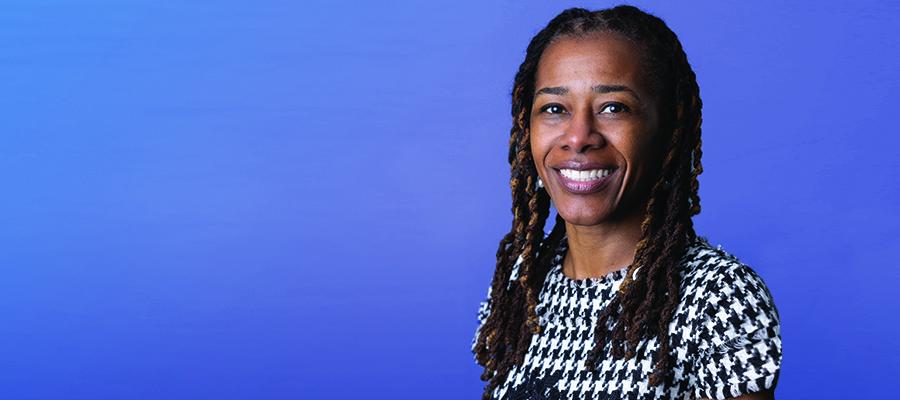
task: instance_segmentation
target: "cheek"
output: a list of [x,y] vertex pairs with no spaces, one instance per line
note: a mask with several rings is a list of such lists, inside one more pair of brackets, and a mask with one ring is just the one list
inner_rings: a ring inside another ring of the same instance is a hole
[[665,155],[666,148],[661,148],[656,141],[646,140],[638,143],[634,143],[631,156],[634,164],[637,179],[650,185],[658,179],[658,175]]
[[542,165],[543,161],[550,149],[550,144],[547,138],[543,135],[537,134],[537,135],[532,132],[530,139],[530,148],[532,156],[536,164]]
[[646,139],[640,143],[641,151],[648,159],[646,163],[649,164],[661,164],[666,154],[665,154],[668,149],[668,143],[664,143],[657,134],[648,134]]
[[642,126],[630,130],[625,134],[619,137],[620,138],[618,146],[626,156],[633,162],[643,164],[647,164],[651,161],[659,157],[660,149],[656,133],[647,130]]

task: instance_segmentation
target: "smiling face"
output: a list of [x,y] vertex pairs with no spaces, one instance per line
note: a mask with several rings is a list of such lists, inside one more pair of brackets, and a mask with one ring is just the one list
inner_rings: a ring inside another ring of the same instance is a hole
[[619,220],[644,211],[649,192],[659,175],[663,145],[659,139],[658,99],[645,77],[639,48],[619,35],[611,33],[599,33],[581,38],[563,37],[549,45],[541,56],[535,78],[535,94],[530,116],[531,149],[536,169],[558,212],[568,223],[586,226]]

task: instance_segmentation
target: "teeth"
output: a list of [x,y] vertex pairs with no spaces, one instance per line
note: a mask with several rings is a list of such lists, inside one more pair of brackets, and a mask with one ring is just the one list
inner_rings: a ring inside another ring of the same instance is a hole
[[580,181],[587,181],[596,180],[606,176],[611,172],[611,169],[606,169],[584,170],[582,171],[570,169],[560,169],[561,174],[567,178]]

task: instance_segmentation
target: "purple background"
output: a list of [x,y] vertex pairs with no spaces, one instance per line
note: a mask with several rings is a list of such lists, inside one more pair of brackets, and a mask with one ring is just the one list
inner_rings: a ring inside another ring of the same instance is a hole
[[[483,384],[469,349],[479,305],[491,280],[497,243],[510,225],[507,153],[511,83],[530,37],[566,6],[601,8],[617,2],[452,1],[342,3],[319,1],[74,2],[6,0],[0,10],[0,267],[0,397],[7,399],[161,399],[478,398]],[[900,8],[896,2],[647,2],[635,3],[662,18],[679,34],[698,76],[704,103],[702,213],[696,217],[697,230],[759,271],[771,289],[782,317],[784,360],[778,398],[874,398],[890,389],[898,361],[900,205],[897,117],[900,61]]]

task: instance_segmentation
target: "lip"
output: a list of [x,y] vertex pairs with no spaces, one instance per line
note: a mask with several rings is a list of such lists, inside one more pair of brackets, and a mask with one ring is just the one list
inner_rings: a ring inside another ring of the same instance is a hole
[[[577,168],[566,166],[561,167],[561,169],[576,169],[580,170],[591,169],[601,169],[612,168],[611,172],[607,175],[599,179],[590,181],[579,181],[567,178],[561,173],[560,168],[553,168],[558,181],[564,189],[573,194],[577,194],[581,195],[595,193],[605,189],[616,173],[618,168],[610,166],[603,166],[600,164],[578,164],[582,166],[588,165],[587,167]],[[565,163],[561,165],[567,165]]]

